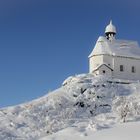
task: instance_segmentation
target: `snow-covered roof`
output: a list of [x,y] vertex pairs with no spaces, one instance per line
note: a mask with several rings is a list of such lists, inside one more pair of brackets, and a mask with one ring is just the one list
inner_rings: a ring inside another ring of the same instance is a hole
[[112,71],[114,70],[109,66],[107,65],[109,64],[104,63],[102,64],[97,66],[93,71],[93,72],[98,70],[98,69],[104,65],[105,66],[111,70]]
[[109,25],[106,26],[105,33],[112,32],[112,33],[116,33],[116,27],[112,24],[112,20],[111,20]]
[[140,59],[140,48],[137,42],[135,41],[121,40],[115,39],[111,41],[107,40],[106,37],[100,36],[97,41],[95,46],[93,50],[89,56],[90,57],[95,56],[93,55],[109,54],[107,55],[120,56],[129,57],[136,58]]

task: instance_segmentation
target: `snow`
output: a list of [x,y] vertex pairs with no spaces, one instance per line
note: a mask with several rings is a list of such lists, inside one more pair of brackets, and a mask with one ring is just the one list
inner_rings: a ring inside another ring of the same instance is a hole
[[71,139],[76,140],[134,140],[139,140],[140,138],[140,132],[139,134],[140,126],[140,122],[131,123],[133,122],[126,124],[120,124],[114,127],[114,128],[107,129],[100,131],[94,132],[85,132],[87,133],[80,132],[76,130],[73,128],[69,128],[61,131],[53,135],[39,139],[42,140],[73,140]]
[[98,65],[94,70],[93,72],[97,70],[102,66],[104,65],[112,71],[114,70],[107,64],[105,63]]
[[124,40],[115,39],[111,41],[107,40],[105,37],[101,36],[100,36],[97,41],[95,46],[93,50],[89,56],[90,57],[94,56],[95,55],[101,55],[103,54],[115,56],[119,56],[130,57],[140,59],[140,48],[137,42],[136,41],[132,41]]
[[94,77],[92,74],[82,74],[69,77],[63,82],[61,87],[51,92],[40,98],[27,103],[22,104],[15,106],[0,109],[0,140],[17,140],[21,139],[25,140],[38,140],[42,138],[49,140],[54,138],[54,140],[60,136],[60,138],[67,140],[68,137],[75,139],[78,138],[82,139],[82,137],[86,139],[89,135],[89,140],[93,137],[98,136],[98,132],[107,132],[116,129],[119,124],[122,123],[121,126],[124,127],[123,125],[129,122],[137,122],[139,125],[140,117],[140,83],[138,82],[133,83],[129,84],[124,84],[108,83],[112,80],[107,77],[99,76]]
[[116,33],[116,27],[112,24],[112,20],[111,19],[109,26],[108,24],[105,30],[105,33],[111,32],[112,33]]

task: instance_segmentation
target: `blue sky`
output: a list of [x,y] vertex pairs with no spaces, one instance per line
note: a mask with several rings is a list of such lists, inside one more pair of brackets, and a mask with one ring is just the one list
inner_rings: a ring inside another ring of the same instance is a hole
[[37,98],[59,87],[65,78],[71,75],[88,72],[88,56],[92,49],[99,35],[103,35],[105,27],[109,22],[110,18],[117,27],[117,38],[136,40],[140,43],[140,4],[139,0],[107,0],[103,1],[95,0],[1,0],[0,3],[0,107],[18,104],[24,102]]

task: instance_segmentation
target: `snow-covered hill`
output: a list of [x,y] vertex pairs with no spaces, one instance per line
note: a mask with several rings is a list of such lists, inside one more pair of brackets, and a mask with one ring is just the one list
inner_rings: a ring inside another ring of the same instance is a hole
[[0,140],[20,140],[18,139],[27,140],[37,140],[43,137],[49,137],[55,133],[71,129],[86,135],[90,132],[94,133],[95,131],[113,127],[117,124],[124,122],[131,122],[140,120],[140,83],[122,84],[108,82],[112,80],[103,76],[95,77],[89,74],[83,74],[81,75],[73,76],[65,80],[60,88],[48,94],[43,97],[28,103],[23,104],[12,107],[4,108],[0,110]]

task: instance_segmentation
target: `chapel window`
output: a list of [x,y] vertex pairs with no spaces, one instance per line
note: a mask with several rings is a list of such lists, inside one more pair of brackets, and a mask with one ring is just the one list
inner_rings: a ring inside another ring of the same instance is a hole
[[124,66],[122,65],[120,65],[120,71],[123,72],[124,70]]
[[105,70],[103,70],[103,74],[105,74]]
[[136,69],[133,65],[131,71],[132,73],[136,73]]

